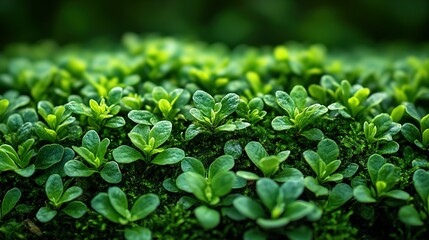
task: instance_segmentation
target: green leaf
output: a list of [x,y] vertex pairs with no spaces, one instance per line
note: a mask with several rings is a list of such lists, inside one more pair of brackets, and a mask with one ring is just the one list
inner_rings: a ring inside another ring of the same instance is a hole
[[185,140],[188,141],[192,139],[197,136],[201,131],[202,133],[202,129],[193,124],[192,124],[186,129],[185,134]]
[[355,163],[351,163],[340,173],[342,174],[344,178],[349,178],[351,177],[358,171],[359,165]]
[[332,190],[328,197],[328,199],[326,205],[326,210],[329,211],[335,210],[343,205],[353,197],[353,190],[348,184],[342,183],[338,183]]
[[263,178],[259,180],[258,180],[256,184],[256,190],[258,195],[262,202],[265,206],[267,208],[271,211],[275,206],[277,204],[277,200],[279,192],[279,186],[272,180],[267,178]]
[[149,229],[138,226],[139,227],[127,228],[125,230],[124,235],[126,240],[150,240],[152,239],[152,235],[150,230]]
[[297,86],[294,86],[290,93],[290,96],[293,100],[295,104],[299,111],[302,111],[305,107],[307,95],[307,92],[304,87],[300,85],[295,85]]
[[381,147],[378,151],[378,153],[383,154],[392,154],[396,153],[399,149],[399,147],[400,147],[398,143],[394,141],[392,141],[385,144],[381,145]]
[[287,130],[292,128],[293,126],[293,125],[290,121],[286,116],[277,116],[279,117],[275,117],[272,121],[271,124],[274,130],[279,131]]
[[159,197],[157,195],[153,194],[149,193],[151,194],[146,194],[141,196],[137,199],[132,207],[131,212],[131,221],[136,221],[144,218],[154,211],[156,210],[160,203]]
[[122,178],[122,174],[117,163],[113,161],[109,161],[103,168],[100,172],[100,175],[106,182],[111,183],[117,183],[121,182]]
[[276,100],[279,106],[287,112],[290,117],[293,117],[294,115],[295,103],[293,99],[287,93],[283,91],[277,91],[275,95],[276,95]]
[[21,192],[18,188],[14,187],[6,192],[1,203],[1,209],[0,216],[0,220],[4,218],[4,216],[12,210],[15,206],[21,197]]
[[311,169],[315,172],[318,177],[320,173],[319,165],[321,164],[318,162],[322,161],[319,155],[315,152],[311,150],[306,150],[303,154],[304,158],[309,165],[310,165]]
[[79,161],[75,160],[70,160],[66,162],[64,166],[64,172],[65,172],[67,176],[74,177],[88,177],[95,173],[96,171],[87,167],[86,165]]
[[59,201],[60,204],[73,200],[82,195],[83,192],[81,188],[77,186],[73,186],[69,188],[62,194],[62,195]]
[[38,152],[36,162],[35,160],[35,165],[37,169],[46,169],[57,163],[61,161],[64,153],[64,147],[58,144],[49,144],[41,147]]
[[377,154],[374,154],[369,157],[367,164],[368,171],[372,182],[374,183],[377,181],[378,173],[381,167],[385,164],[385,160],[382,156]]
[[397,122],[398,122],[402,119],[403,115],[405,112],[406,107],[404,105],[400,105],[396,107],[392,110],[392,111],[390,115],[392,119],[392,121]]
[[12,170],[19,169],[19,168],[15,163],[5,152],[1,151],[0,152],[0,171],[7,171]]
[[353,195],[355,199],[359,202],[366,203],[375,203],[376,201],[376,200],[372,195],[370,189],[369,190],[366,186],[360,185],[353,189]]
[[91,201],[91,207],[96,211],[111,221],[115,223],[120,223],[121,215],[115,211],[115,210],[110,203],[108,194],[103,192],[104,193],[98,193]]
[[316,128],[314,128],[301,132],[300,136],[301,135],[305,137],[310,140],[315,141],[319,141],[323,139],[324,138],[324,134],[323,133],[320,129]]
[[279,190],[282,195],[283,201],[286,202],[291,202],[299,198],[303,192],[305,187],[304,183],[305,182],[301,179],[297,180],[291,180],[284,183],[280,186]]
[[23,169],[16,169],[15,172],[20,175],[24,177],[29,177],[33,175],[35,171],[35,166],[36,165],[32,164],[27,167]]
[[328,164],[333,161],[337,159],[339,155],[339,149],[337,145],[333,140],[329,139],[324,139],[318,143],[317,150],[318,155],[323,159],[326,164]]
[[214,176],[211,180],[211,185],[212,191],[214,196],[218,196],[220,197],[225,195],[229,193],[232,189],[235,179],[236,178],[234,173],[230,172],[225,172],[221,171],[215,175]]
[[420,120],[420,128],[422,132],[426,130],[427,129],[429,129],[429,114],[425,116]]
[[68,215],[74,218],[81,218],[87,211],[87,207],[83,202],[79,201],[74,201],[70,203],[61,211],[63,211]]
[[208,177],[211,178],[213,178],[216,174],[230,170],[234,167],[234,160],[232,156],[228,155],[224,155],[217,158],[213,161],[209,167],[208,173],[209,173]]
[[95,160],[96,159],[95,154],[88,149],[84,147],[76,147],[74,146],[72,147],[75,152],[84,159],[87,163],[91,164],[92,167],[97,168],[99,167]]
[[294,168],[286,168],[286,169],[278,173],[273,176],[273,180],[278,181],[276,182],[281,182],[294,181],[294,180],[298,181],[303,180],[303,175],[298,169]]
[[202,176],[205,176],[205,169],[202,163],[202,162],[195,158],[187,157],[181,162],[181,168],[183,171],[184,172],[193,172],[198,174]]
[[220,111],[218,113],[220,117],[226,117],[233,113],[237,108],[238,105],[240,101],[240,99],[238,95],[234,93],[230,93],[228,94],[222,98],[220,102],[222,106],[221,107]]
[[316,197],[321,196],[328,195],[328,189],[325,187],[321,186],[315,178],[310,176],[307,176],[304,180],[305,187],[308,189],[316,195]]
[[146,110],[133,110],[128,113],[128,118],[134,122],[139,124],[148,125],[153,125],[154,122],[157,122],[157,116],[152,113]]
[[167,121],[160,121],[155,124],[150,131],[148,139],[151,139],[152,137],[155,139],[155,143],[154,148],[157,148],[165,142],[167,141],[170,136],[172,130],[172,126],[171,122]]
[[118,87],[113,87],[109,92],[107,97],[109,101],[109,104],[119,104],[120,101],[122,97],[122,88]]
[[128,209],[128,201],[125,193],[118,187],[110,187],[108,190],[108,196],[110,204],[116,212],[120,214],[126,219],[130,219],[131,215]]
[[260,158],[259,166],[258,166],[263,173],[265,177],[270,177],[274,174],[279,170],[280,160],[278,156],[268,156],[261,159]]
[[233,203],[234,207],[242,214],[247,217],[253,220],[255,220],[259,218],[262,218],[266,216],[262,207],[259,203],[252,199],[246,196],[242,196],[244,197],[239,197],[234,200]]
[[[386,163],[379,169],[376,184],[378,181],[382,181],[386,184],[385,189],[385,191],[389,191],[395,184],[399,179],[400,177],[400,169],[392,164],[390,163]],[[377,191],[379,190],[378,188]]]
[[243,236],[243,240],[267,240],[268,238],[265,234],[258,229],[257,228],[253,228],[246,231]]
[[204,191],[207,185],[206,180],[204,177],[196,173],[192,172],[186,172],[179,175],[176,180],[176,184],[178,188],[189,193],[193,193],[196,197],[202,201],[207,201],[207,199]]
[[49,207],[41,207],[36,214],[36,216],[37,220],[43,223],[45,223],[50,221],[57,215],[57,211],[55,210],[50,209]]
[[425,204],[426,206],[428,205],[429,189],[429,173],[426,171],[422,169],[419,169],[415,171],[413,175],[413,180],[414,186],[417,192],[422,200]]
[[215,102],[215,101],[211,95],[201,90],[197,90],[193,95],[193,100],[194,104],[198,110],[199,109],[205,116],[210,116],[210,113],[213,108],[214,108]]
[[184,159],[185,155],[184,151],[182,149],[176,148],[169,148],[165,150],[157,155],[151,162],[151,163],[159,165],[165,165],[174,164],[179,162]]
[[261,218],[256,221],[258,225],[259,225],[263,228],[267,229],[278,228],[286,226],[289,222],[290,224],[290,219],[285,217],[281,217],[283,218],[271,219],[265,219]]
[[406,123],[402,126],[401,131],[401,132],[403,135],[409,142],[414,143],[415,140],[420,140],[421,138],[420,132],[418,128],[412,124],[408,123]]
[[385,196],[396,199],[400,200],[404,200],[405,201],[409,199],[410,197],[410,196],[407,192],[400,190],[391,190],[393,191],[386,192],[381,194],[381,196]]
[[312,236],[313,235],[311,230],[309,227],[305,226],[302,226],[290,229],[289,229],[285,232],[287,237],[291,240],[309,240],[313,239]]
[[256,174],[251,172],[243,171],[237,171],[237,176],[241,177],[247,180],[257,180],[261,178]]
[[399,220],[400,220],[404,223],[411,226],[422,226],[425,224],[424,223],[421,219],[419,214],[415,208],[411,205],[407,205],[401,207],[398,214]]
[[224,148],[224,153],[230,155],[235,159],[239,158],[241,156],[242,152],[242,148],[238,140],[229,140],[225,143]]
[[104,126],[108,128],[119,128],[125,125],[126,123],[124,118],[119,116],[115,116],[107,120]]
[[265,149],[260,143],[255,141],[251,141],[245,146],[245,150],[247,154],[247,155],[254,164],[259,167],[259,162],[263,157],[267,157],[268,155],[268,154]]
[[300,219],[311,213],[314,209],[316,207],[312,204],[304,201],[298,200],[293,202],[292,202],[285,207],[285,212],[284,216],[290,220],[293,221]]
[[177,187],[175,182],[174,179],[170,178],[168,178],[164,180],[162,184],[164,188],[165,189],[170,192],[178,193],[180,191]]
[[211,209],[203,205],[195,209],[194,212],[197,219],[201,226],[205,229],[211,229],[216,227],[220,222],[220,216],[219,212],[213,209]]
[[82,147],[86,148],[94,154],[96,154],[98,149],[98,145],[100,144],[100,140],[99,136],[97,132],[93,130],[90,130],[83,136],[82,141]]
[[[330,176],[332,174],[338,169],[341,163],[341,161],[339,160],[335,160],[326,165],[326,170],[324,171],[326,171],[324,175],[324,177]],[[342,179],[342,175],[341,177],[340,181]]]
[[141,153],[136,150],[133,148],[126,145],[123,145],[113,150],[112,154],[114,159],[119,163],[131,163],[140,159],[144,159],[144,158]]
[[48,179],[46,183],[45,189],[48,199],[55,203],[58,203],[63,193],[63,183],[61,178],[60,175],[56,174],[52,174]]

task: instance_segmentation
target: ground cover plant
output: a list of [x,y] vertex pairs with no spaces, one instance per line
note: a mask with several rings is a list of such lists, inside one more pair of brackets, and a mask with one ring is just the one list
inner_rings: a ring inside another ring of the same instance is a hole
[[57,46],[52,41],[33,45],[17,44],[5,48],[0,55],[0,239],[7,239],[170,239],[395,239],[429,239],[429,66],[428,47],[345,50],[329,51],[320,45],[289,44],[260,48],[241,46],[231,50],[217,43],[213,45],[178,39],[126,34],[121,44]]

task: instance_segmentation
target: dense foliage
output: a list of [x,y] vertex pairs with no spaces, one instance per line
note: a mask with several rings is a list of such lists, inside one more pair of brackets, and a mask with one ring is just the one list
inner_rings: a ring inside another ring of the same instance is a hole
[[219,44],[212,45],[168,38],[145,37],[129,34],[124,36],[122,45],[108,48],[77,46],[59,47],[50,42],[33,45],[12,45],[0,54],[0,239],[53,239],[60,236],[65,239],[264,239],[379,239],[389,237],[396,239],[421,239],[429,236],[429,154],[429,58],[418,52],[390,49],[327,52],[323,45],[306,46],[287,44],[275,47],[257,48],[242,46],[230,50]]

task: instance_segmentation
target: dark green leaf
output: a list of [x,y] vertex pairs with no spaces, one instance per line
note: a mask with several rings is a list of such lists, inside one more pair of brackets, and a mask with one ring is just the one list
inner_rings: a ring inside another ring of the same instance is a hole
[[130,228],[126,228],[124,234],[126,240],[150,240],[152,239],[152,235],[150,230],[149,229],[138,226],[139,227]]
[[74,218],[80,218],[85,214],[87,210],[87,206],[82,202],[78,201],[74,201],[70,203],[61,211],[63,211],[68,215]]
[[211,229],[216,227],[220,222],[220,216],[219,212],[213,209],[211,209],[203,205],[194,210],[195,215],[197,219],[201,226],[205,229]]
[[261,205],[257,202],[249,197],[244,196],[236,199],[233,202],[234,207],[242,214],[247,217],[253,220],[257,220],[256,219],[265,217],[265,214],[263,209]]
[[36,214],[36,219],[43,223],[51,221],[57,214],[57,211],[55,210],[53,210],[48,207],[41,207]]
[[151,162],[151,163],[159,165],[165,165],[174,164],[179,162],[184,159],[185,155],[184,151],[182,149],[176,148],[169,148],[164,151],[158,154]]
[[117,183],[121,182],[122,178],[122,174],[117,163],[113,161],[109,161],[103,168],[100,172],[100,176],[107,182],[110,183]]
[[159,197],[157,195],[153,194],[146,194],[141,196],[137,199],[132,207],[131,212],[132,218],[131,216],[131,221],[136,221],[144,218],[154,211],[156,210],[160,203]]
[[140,159],[144,159],[144,158],[141,153],[134,149],[134,148],[124,145],[123,145],[113,150],[112,154],[114,159],[119,163],[131,163]]

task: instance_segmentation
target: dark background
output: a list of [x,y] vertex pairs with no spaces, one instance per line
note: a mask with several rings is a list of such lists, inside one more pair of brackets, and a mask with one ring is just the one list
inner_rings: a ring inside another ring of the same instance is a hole
[[210,42],[223,42],[232,46],[243,43],[252,45],[277,44],[292,40],[310,43],[321,43],[331,46],[343,46],[390,42],[399,42],[420,43],[429,41],[429,1],[425,0],[361,0],[357,1],[319,0],[296,1],[288,0],[240,0],[236,1],[174,0],[140,1],[118,0],[0,0],[0,47],[16,42],[36,42],[42,39],[53,39],[62,44],[78,42],[86,42],[96,38],[105,38],[119,40],[124,32],[147,33],[160,33],[161,35],[190,37]]

